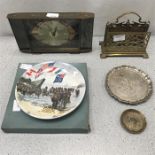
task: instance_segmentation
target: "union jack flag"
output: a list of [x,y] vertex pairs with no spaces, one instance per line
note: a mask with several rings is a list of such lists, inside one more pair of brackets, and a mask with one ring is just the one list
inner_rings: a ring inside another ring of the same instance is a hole
[[54,82],[55,83],[61,83],[63,80],[65,76],[65,74],[58,74],[55,79]]

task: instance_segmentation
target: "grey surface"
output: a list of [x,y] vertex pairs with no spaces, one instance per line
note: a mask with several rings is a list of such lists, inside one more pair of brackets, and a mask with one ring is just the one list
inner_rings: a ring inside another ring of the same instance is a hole
[[[102,38],[95,37],[93,41],[93,52],[81,54],[45,54],[35,55],[20,53],[17,46],[14,37],[0,37],[0,69],[1,73],[0,88],[0,124],[2,121],[13,83],[14,78],[16,73],[16,69],[19,62],[41,62],[51,60],[58,60],[68,62],[86,62],[88,66],[90,106],[90,116],[91,132],[88,134],[45,134],[9,134],[3,133],[0,129],[0,155],[65,155],[63,154],[70,155],[155,155],[155,97],[154,93],[147,102],[137,106],[132,106],[121,104],[109,96],[105,89],[104,83],[107,72],[115,66],[124,65],[133,65],[149,74],[150,78],[152,79],[154,88],[155,88],[155,37],[152,36],[147,49],[150,59],[136,58],[113,58],[101,59],[99,58],[100,50],[98,43]],[[137,135],[130,134],[123,129],[120,124],[120,116],[122,112],[129,108],[133,108],[142,112],[146,117],[148,123],[144,132]]]
[[[103,35],[105,27],[106,22],[109,21],[114,21],[116,18],[118,16],[125,12],[130,11],[135,11],[141,15],[144,19],[145,20],[150,20],[151,22],[151,30],[155,35],[155,11],[154,7],[155,5],[155,1],[153,0],[116,0],[83,0],[51,0],[4,0],[0,0],[0,19],[1,23],[0,28],[0,35],[7,35],[12,33],[8,22],[6,18],[6,14],[13,12],[39,12],[37,11],[56,12],[73,11],[73,12],[77,11],[81,11],[94,12],[95,14],[95,21],[94,34],[97,35]],[[133,18],[133,16],[130,17]]]

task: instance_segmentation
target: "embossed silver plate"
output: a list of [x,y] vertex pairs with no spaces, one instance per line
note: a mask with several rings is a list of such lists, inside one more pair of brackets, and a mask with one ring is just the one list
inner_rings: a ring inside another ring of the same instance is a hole
[[124,111],[121,116],[121,123],[124,128],[129,132],[135,134],[142,132],[146,127],[146,123],[147,125],[146,121],[145,116],[140,112],[134,109],[129,109],[125,111]]
[[135,67],[131,66],[127,66],[123,65],[125,66],[121,66],[113,68],[107,75],[106,80],[106,87],[109,94],[116,99],[121,102],[133,105],[141,103],[146,101],[150,96],[152,92],[152,84],[151,80],[147,74],[140,70]]

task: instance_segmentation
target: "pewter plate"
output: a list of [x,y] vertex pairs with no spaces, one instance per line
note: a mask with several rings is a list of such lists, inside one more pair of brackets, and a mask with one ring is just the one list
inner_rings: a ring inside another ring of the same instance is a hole
[[33,67],[25,71],[25,72],[21,77],[17,83],[15,91],[15,96],[18,104],[22,111],[31,116],[40,119],[54,119],[59,118],[71,113],[74,110],[80,105],[82,101],[85,94],[86,86],[85,81],[81,73],[78,69],[71,65],[66,63],[55,61],[49,61],[51,62],[46,62],[34,65]]
[[152,92],[152,84],[151,80],[148,76],[147,74],[140,70],[135,67],[131,66],[120,66],[114,68],[107,74],[106,81],[106,87],[109,94],[116,99],[121,102],[133,105],[141,103],[146,101],[150,96]]
[[142,132],[146,127],[146,123],[147,125],[146,121],[145,116],[140,112],[134,109],[127,109],[129,110],[124,111],[121,116],[121,123],[124,128],[129,132],[134,134]]

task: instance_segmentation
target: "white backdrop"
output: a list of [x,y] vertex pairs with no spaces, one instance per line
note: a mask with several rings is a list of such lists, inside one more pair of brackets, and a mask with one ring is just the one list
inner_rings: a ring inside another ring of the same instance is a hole
[[144,19],[145,20],[150,20],[151,22],[150,31],[155,34],[155,11],[154,7],[155,5],[155,1],[153,0],[0,0],[0,35],[8,35],[12,34],[9,24],[6,18],[6,17],[8,13],[19,12],[33,12],[42,11],[51,12],[72,11],[79,11],[94,12],[95,14],[94,35],[104,35],[105,25],[107,21],[114,21],[116,17],[125,12],[130,11],[134,11],[140,14]]

